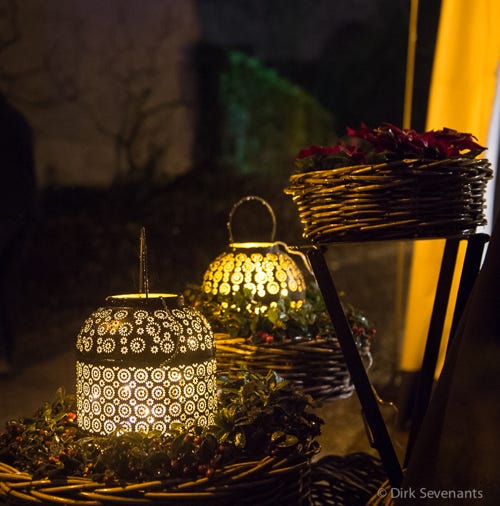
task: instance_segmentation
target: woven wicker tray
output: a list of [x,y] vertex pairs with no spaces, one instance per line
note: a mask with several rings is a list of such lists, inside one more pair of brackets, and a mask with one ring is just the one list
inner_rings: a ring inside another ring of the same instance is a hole
[[366,503],[367,506],[393,506],[395,503],[393,498],[391,494],[391,487],[388,481],[384,481],[386,482],[382,483],[377,491]]
[[286,193],[291,194],[297,206],[305,237],[314,242],[354,241],[362,238],[367,240],[459,236],[474,233],[476,228],[486,223],[484,212],[485,203],[484,196],[486,185],[492,174],[489,161],[485,159],[456,158],[443,160],[405,160],[375,165],[359,165],[292,175]]
[[[273,370],[295,386],[318,400],[325,400],[348,397],[353,393],[354,389],[338,340],[334,337],[327,339],[299,342],[276,345],[253,345],[243,338],[231,338],[226,334],[215,334],[216,342],[218,371],[222,374],[247,368],[262,372]],[[364,345],[359,350],[367,368],[371,367],[372,360],[369,345]]]
[[331,506],[343,506],[364,505],[380,488],[386,477],[386,473],[380,459],[362,451],[341,456],[337,455],[327,455],[312,464],[311,483],[312,497],[314,505]]
[[87,478],[71,477],[63,479],[34,479],[30,474],[22,472],[0,461],[0,502],[4,500],[8,504],[58,504],[92,506],[111,504],[141,505],[148,504],[177,505],[273,505],[292,505],[303,506],[311,504],[310,489],[310,458],[303,457],[297,460],[266,457],[261,460],[230,465],[216,471],[213,477],[200,479],[195,481],[153,481],[145,483],[131,483],[116,487],[110,487]]

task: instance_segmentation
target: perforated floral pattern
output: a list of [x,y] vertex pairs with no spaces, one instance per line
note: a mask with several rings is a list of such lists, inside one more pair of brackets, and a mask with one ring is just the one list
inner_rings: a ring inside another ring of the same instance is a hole
[[118,366],[110,366],[93,364],[77,361],[77,394],[78,424],[85,430],[92,433],[105,435],[117,430],[130,430],[139,431],[158,430],[165,434],[172,422],[180,422],[187,426],[198,425],[203,426],[213,423],[216,410],[216,367],[215,358],[201,363],[196,363],[169,368],[141,367],[122,368]]
[[214,337],[209,324],[203,315],[193,308],[181,306],[169,300],[169,307],[161,297],[157,299],[135,301],[131,299],[113,300],[110,306],[97,309],[85,322],[77,338],[77,392],[78,424],[86,431],[96,434],[107,434],[116,430],[131,430],[140,431],[157,430],[165,433],[173,421],[188,425],[206,425],[213,422],[216,408],[216,369]]
[[249,289],[252,294],[262,299],[271,300],[288,297],[294,300],[302,300],[305,296],[305,282],[302,273],[293,260],[289,255],[278,250],[261,250],[250,248],[245,248],[220,255],[210,264],[204,276],[202,287],[205,294],[219,295],[229,295],[238,291],[243,287]]
[[202,355],[206,352],[213,350],[214,344],[213,336],[210,326],[204,316],[193,308],[188,307],[169,309],[158,309],[152,312],[141,309],[132,309],[101,307],[94,312],[85,322],[77,338],[76,346],[78,351],[87,355],[102,355],[109,359],[114,358],[132,358],[140,355],[143,361],[147,359],[164,362],[172,359],[180,354],[195,352]]

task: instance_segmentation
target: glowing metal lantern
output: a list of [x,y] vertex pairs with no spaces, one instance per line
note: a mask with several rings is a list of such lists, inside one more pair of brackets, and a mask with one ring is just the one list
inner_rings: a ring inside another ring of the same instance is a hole
[[194,308],[184,305],[183,298],[176,295],[148,292],[145,234],[144,228],[141,232],[140,265],[140,293],[110,296],[106,300],[106,304],[95,311],[88,317],[77,337],[76,393],[78,425],[89,433],[105,435],[115,431],[141,431],[158,430],[165,434],[174,421],[189,427],[194,425],[203,426],[213,423],[217,406],[215,345],[212,330],[206,318]]
[[77,393],[78,423],[84,430],[97,434],[107,434],[119,429],[139,431],[158,430],[165,433],[172,422],[180,422],[186,425],[206,425],[212,423],[216,409],[216,372],[215,349],[212,331],[206,319],[194,308],[182,306],[181,299],[175,295],[163,294],[115,295],[106,299],[107,305],[94,311],[85,322],[77,338]]
[[[304,259],[301,253],[293,251],[284,243],[274,241],[276,229],[276,221],[274,213],[270,205],[262,198],[255,196],[246,196],[234,205],[229,216],[228,225],[231,251],[219,255],[209,266],[203,277],[202,289],[205,294],[215,296],[221,295],[230,296],[244,288],[249,289],[255,299],[263,303],[269,303],[284,298],[289,298],[293,304],[300,306],[305,299],[306,285],[302,272],[289,254],[298,254]],[[232,219],[234,212],[239,205],[250,200],[256,200],[262,203],[269,211],[273,221],[273,228],[270,242],[234,242],[232,230]]]

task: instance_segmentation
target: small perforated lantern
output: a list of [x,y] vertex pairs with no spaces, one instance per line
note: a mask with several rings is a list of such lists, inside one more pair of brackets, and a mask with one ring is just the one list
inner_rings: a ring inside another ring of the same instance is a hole
[[187,426],[212,424],[216,410],[216,366],[213,334],[207,320],[195,309],[183,305],[181,296],[166,294],[140,294],[109,296],[105,305],[93,312],[85,322],[77,338],[77,407],[78,425],[89,433],[106,435],[116,430],[135,431],[159,430],[163,433],[167,432],[172,422],[180,422]]
[[[289,298],[293,305],[300,306],[305,299],[306,287],[303,273],[289,254],[298,254],[303,258],[301,253],[292,251],[285,243],[274,241],[276,229],[276,221],[274,213],[270,205],[262,198],[255,196],[247,196],[234,205],[229,216],[228,225],[230,244],[230,250],[221,254],[210,264],[203,277],[202,290],[208,296],[230,296],[243,289],[248,289],[256,301],[266,304],[284,298]],[[234,242],[232,230],[232,217],[237,207],[241,204],[251,200],[256,200],[262,203],[269,211],[272,218],[273,226],[270,242]]]

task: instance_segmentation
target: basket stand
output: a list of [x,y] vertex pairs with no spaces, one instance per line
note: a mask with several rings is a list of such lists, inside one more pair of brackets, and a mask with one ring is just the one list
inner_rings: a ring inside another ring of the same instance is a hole
[[[426,344],[422,367],[419,377],[404,465],[407,466],[416,439],[430,399],[446,312],[460,240],[467,240],[467,245],[450,334],[451,341],[478,273],[484,248],[490,237],[486,234],[473,234],[468,236],[454,237],[439,237],[446,240]],[[352,332],[342,307],[339,296],[325,258],[325,253],[329,244],[319,244],[308,249],[307,254],[334,328],[361,405],[367,426],[370,443],[378,452],[392,487],[400,487],[403,479],[403,468],[400,464],[386,426],[381,414],[376,397],[353,338]]]

